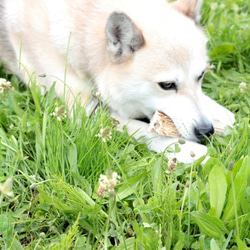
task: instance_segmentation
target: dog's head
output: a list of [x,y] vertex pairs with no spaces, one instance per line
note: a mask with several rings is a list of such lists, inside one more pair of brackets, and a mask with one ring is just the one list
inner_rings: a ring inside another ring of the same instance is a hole
[[171,4],[156,3],[150,4],[155,1],[145,1],[145,6],[136,14],[132,11],[125,9],[125,12],[113,12],[109,17],[106,27],[107,48],[110,58],[110,63],[104,70],[97,83],[100,91],[111,107],[125,117],[132,118],[141,118],[146,117],[150,119],[156,110],[162,111],[172,119],[181,135],[186,139],[193,140],[199,140],[203,138],[203,134],[208,135],[214,132],[208,109],[203,103],[203,94],[201,88],[201,82],[207,66],[206,39],[199,24],[199,17],[201,0],[179,0]]

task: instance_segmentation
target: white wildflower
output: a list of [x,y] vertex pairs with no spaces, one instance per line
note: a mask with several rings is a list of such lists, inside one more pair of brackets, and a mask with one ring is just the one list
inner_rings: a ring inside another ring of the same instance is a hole
[[170,175],[171,172],[168,170],[167,170],[164,172],[168,175]]
[[36,175],[29,175],[29,176],[32,181],[36,181]]
[[110,139],[112,138],[111,132],[111,128],[112,127],[109,126],[105,127],[106,128],[100,130],[100,133],[97,134],[96,137],[101,137],[104,142],[105,142]]
[[10,177],[4,182],[6,183],[0,184],[0,193],[5,196],[7,196],[11,198],[15,197],[14,196],[12,189],[13,181],[11,177]]
[[247,83],[243,82],[242,81],[239,85],[240,91],[241,93],[245,93],[248,87]]
[[44,232],[42,232],[39,234],[39,238],[45,239],[46,236]]
[[98,196],[103,197],[105,196],[105,187],[102,185],[100,185],[98,189],[97,194]]
[[168,163],[168,167],[172,170],[176,169],[177,163],[177,159],[175,158],[169,158]]
[[102,95],[101,92],[97,91],[95,94],[97,98],[101,99]]
[[61,107],[56,107],[54,112],[50,114],[53,116],[56,116],[58,120],[59,121],[60,121],[65,118],[67,117],[66,109],[64,105],[59,106]]
[[0,78],[0,93],[6,92],[8,89],[13,90],[14,88],[11,84],[10,82],[3,78]]
[[115,172],[113,172],[109,169],[108,168],[106,175],[100,175],[99,182],[100,185],[98,189],[97,194],[104,197],[104,193],[106,189],[109,193],[115,192],[114,191],[114,189],[118,182],[119,182],[120,176]]
[[215,69],[217,67],[213,64],[209,64],[207,68],[207,71],[211,71]]

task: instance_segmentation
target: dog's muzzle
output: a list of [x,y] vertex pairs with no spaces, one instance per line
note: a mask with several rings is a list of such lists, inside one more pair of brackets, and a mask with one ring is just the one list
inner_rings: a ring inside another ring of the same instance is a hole
[[199,141],[201,141],[208,137],[214,133],[214,128],[212,123],[203,123],[199,125],[194,128],[194,133],[196,137]]

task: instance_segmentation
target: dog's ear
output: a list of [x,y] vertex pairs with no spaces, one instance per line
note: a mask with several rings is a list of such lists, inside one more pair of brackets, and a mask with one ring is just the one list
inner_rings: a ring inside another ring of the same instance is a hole
[[108,42],[108,51],[112,54],[112,58],[114,62],[121,62],[132,56],[144,43],[144,39],[142,33],[136,26],[133,22],[125,13],[121,12],[113,12],[109,17],[106,26],[106,35]]
[[179,11],[185,15],[191,18],[198,24],[200,21],[200,11],[202,4],[203,0],[177,0],[177,1],[172,3],[172,6]]

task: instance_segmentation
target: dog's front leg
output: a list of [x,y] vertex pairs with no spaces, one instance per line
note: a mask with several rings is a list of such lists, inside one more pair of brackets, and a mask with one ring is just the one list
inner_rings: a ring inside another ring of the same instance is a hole
[[[132,119],[130,120],[121,117],[116,113],[112,111],[111,116],[119,121],[119,129],[121,129],[125,126],[127,126],[128,135],[132,135],[139,141],[147,144],[148,149],[158,152],[166,152],[166,157],[176,158],[178,162],[189,163],[207,154],[207,147],[203,145],[191,141],[187,141],[183,144],[179,142],[179,138],[174,138],[161,135],[154,134],[147,131],[148,124],[144,122]],[[181,151],[177,153],[170,153],[166,148],[172,147],[173,149],[176,143],[180,146]]]
[[235,117],[233,113],[213,100],[209,97],[205,95],[203,95],[202,100],[202,106],[205,111],[206,109],[206,113],[211,115],[211,119],[219,121],[222,125],[224,127],[233,127],[233,125],[235,121]]

